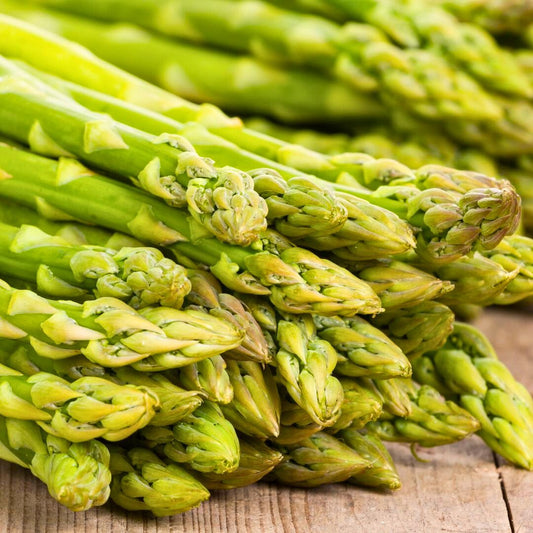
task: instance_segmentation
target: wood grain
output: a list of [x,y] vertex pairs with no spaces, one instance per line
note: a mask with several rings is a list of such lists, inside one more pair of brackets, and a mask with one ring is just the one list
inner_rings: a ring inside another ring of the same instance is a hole
[[[399,444],[390,447],[403,482],[403,488],[392,495],[345,485],[338,485],[310,491],[280,487],[264,483],[243,489],[214,493],[210,501],[193,511],[170,518],[155,519],[145,514],[126,512],[111,504],[83,513],[73,513],[59,506],[48,495],[45,487],[23,469],[4,463],[0,464],[0,531],[12,533],[109,533],[210,532],[249,533],[331,533],[433,532],[525,533],[533,530],[533,474],[501,464],[496,465],[492,454],[480,439],[473,438],[450,446],[420,451],[420,455],[430,462],[422,463],[415,460],[408,447]],[[501,357],[532,391],[533,387],[533,315],[515,312],[490,310],[476,322],[495,344]],[[510,524],[506,502],[513,520]]]

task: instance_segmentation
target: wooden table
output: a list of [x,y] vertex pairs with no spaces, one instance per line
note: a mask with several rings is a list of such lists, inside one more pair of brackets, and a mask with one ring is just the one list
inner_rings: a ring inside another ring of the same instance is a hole
[[[403,481],[403,488],[392,495],[343,485],[338,485],[312,490],[281,488],[264,483],[243,489],[214,493],[211,499],[196,510],[170,518],[155,519],[139,513],[126,513],[112,504],[84,513],[73,513],[59,506],[48,495],[44,486],[23,469],[7,464],[0,464],[0,531],[12,533],[100,532],[105,533],[178,532],[325,533],[361,532],[368,533],[466,532],[485,533],[520,533],[533,532],[533,474],[509,466],[494,456],[479,438],[470,438],[463,442],[435,449],[421,450],[419,455],[428,462],[415,461],[406,445],[394,445],[390,447]],[[500,356],[529,389],[533,392],[533,313],[521,313],[510,310],[489,310],[476,323],[487,333],[495,345]]]

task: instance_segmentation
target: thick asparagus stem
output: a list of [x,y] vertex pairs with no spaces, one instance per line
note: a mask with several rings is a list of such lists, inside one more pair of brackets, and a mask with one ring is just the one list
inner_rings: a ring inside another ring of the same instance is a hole
[[192,468],[201,472],[213,472],[219,474],[236,470],[239,462],[239,443],[235,430],[230,422],[225,419],[219,407],[214,403],[206,401],[193,412],[172,427],[147,427],[140,431],[143,442],[151,447],[157,447],[168,459],[180,463],[186,463]]
[[159,406],[158,397],[148,389],[131,385],[122,386],[98,377],[83,377],[71,383],[51,374],[40,372],[29,377],[23,376],[0,376],[0,414],[5,417],[36,421],[39,426],[50,434],[75,442],[82,442],[101,437],[110,441],[122,440],[145,426],[150,422]]
[[533,402],[529,393],[521,384],[516,381],[503,363],[499,361],[489,341],[475,328],[466,324],[456,323],[453,332],[445,346],[437,351],[426,355],[413,362],[414,375],[417,381],[431,385],[449,399],[455,399],[480,422],[481,427],[477,434],[495,451],[511,462],[529,470],[533,470]]
[[40,292],[55,297],[80,298],[93,292],[96,297],[111,296],[125,301],[130,305],[137,308],[156,304],[179,308],[191,286],[184,268],[167,258],[158,249],[145,247],[123,248],[117,252],[106,248],[71,245],[60,237],[49,235],[34,226],[24,225],[19,228],[6,224],[0,223],[0,273],[10,275],[35,282]]
[[128,365],[165,369],[181,366],[217,354],[239,343],[243,333],[221,320],[196,311],[180,311],[169,308],[145,308],[142,316],[126,304],[117,299],[106,297],[78,304],[74,302],[47,300],[28,290],[17,290],[10,287],[4,282],[0,282],[0,337],[30,343],[40,356],[58,359],[74,356],[81,353],[92,361],[107,367],[118,367]]
[[60,503],[74,511],[81,511],[102,505],[107,501],[110,493],[111,473],[109,469],[110,454],[106,446],[96,440],[80,443],[72,443],[46,433],[33,421],[15,419],[0,417],[0,458],[27,468],[48,487],[50,495]]
[[187,511],[197,506],[209,497],[209,492],[203,485],[181,467],[171,463],[166,463],[151,451],[143,448],[134,448],[126,450],[114,445],[110,450],[110,468],[113,475],[111,486],[111,499],[118,505],[129,511],[143,511],[148,510],[158,517],[170,515]]

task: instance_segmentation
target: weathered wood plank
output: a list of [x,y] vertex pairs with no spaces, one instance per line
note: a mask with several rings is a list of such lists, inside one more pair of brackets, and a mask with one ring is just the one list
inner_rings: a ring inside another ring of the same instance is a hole
[[[398,493],[387,494],[341,485],[310,491],[282,488],[267,484],[260,484],[244,489],[217,493],[200,508],[180,516],[155,520],[146,515],[125,512],[112,505],[77,514],[62,508],[50,499],[45,488],[27,472],[15,466],[0,464],[0,531],[51,533],[83,532],[150,533],[167,531],[192,533],[199,532],[325,533],[343,531],[372,533],[391,531],[400,533],[416,531],[447,532],[511,532],[498,476],[491,454],[480,440],[473,438],[464,442],[441,448],[419,451],[422,458],[431,459],[429,463],[417,463],[406,446],[397,445],[390,447],[405,486]],[[527,365],[527,358],[533,361],[533,353],[528,341],[531,317],[492,311],[477,322],[495,342],[502,358],[530,387],[533,383],[533,369]],[[516,532],[532,531],[533,522],[533,475],[510,467],[501,467]]]
[[[478,325],[485,331],[495,346],[500,358],[507,363],[513,372],[528,389],[533,393],[533,312],[525,313],[512,310],[491,310],[491,314],[486,314],[477,321]],[[502,459],[498,459],[499,468],[504,485],[513,525],[516,533],[524,533],[533,531],[533,472],[529,472],[515,468],[505,463]]]

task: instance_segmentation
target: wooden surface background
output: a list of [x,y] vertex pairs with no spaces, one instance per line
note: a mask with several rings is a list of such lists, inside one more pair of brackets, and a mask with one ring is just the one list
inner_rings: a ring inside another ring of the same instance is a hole
[[[428,462],[415,461],[406,445],[389,446],[404,484],[399,492],[386,494],[345,485],[338,485],[312,490],[282,488],[267,484],[261,484],[238,490],[214,492],[210,500],[197,509],[171,518],[154,519],[147,514],[126,512],[111,504],[83,513],[73,513],[59,506],[49,496],[44,486],[23,469],[4,463],[0,463],[0,528],[1,532],[92,533],[198,532],[265,533],[281,532],[296,533],[357,533],[408,533],[429,532],[522,533],[533,532],[533,472],[526,472],[504,464],[477,438],[473,437],[460,443],[439,448],[419,450],[419,455]],[[529,389],[533,392],[533,313],[513,310],[489,310],[476,322],[488,335],[495,345],[500,356]]]

